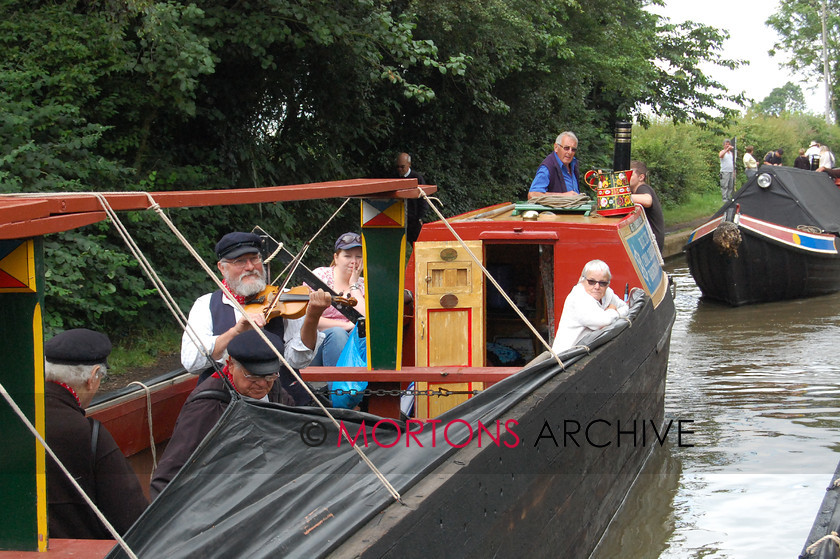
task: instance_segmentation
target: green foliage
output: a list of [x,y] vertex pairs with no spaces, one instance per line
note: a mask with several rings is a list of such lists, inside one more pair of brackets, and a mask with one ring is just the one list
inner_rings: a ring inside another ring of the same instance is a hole
[[685,203],[691,194],[707,192],[714,189],[718,183],[719,165],[716,155],[717,151],[709,132],[703,128],[695,125],[658,122],[647,127],[634,126],[632,136],[632,158],[646,162],[649,172],[649,183],[656,191],[663,205],[671,206]]
[[779,34],[779,39],[770,51],[771,55],[781,55],[784,59],[784,65],[802,76],[804,82],[810,84],[824,82],[822,19],[824,6],[826,35],[825,40],[826,58],[828,65],[829,90],[832,94],[832,109],[835,122],[840,122],[840,115],[836,101],[840,79],[840,0],[824,0],[817,2],[810,0],[781,0],[775,13],[768,18],[766,24]]
[[[614,121],[649,115],[682,121],[723,122],[731,113],[713,118],[714,108],[730,97],[699,68],[706,62],[732,67],[739,64],[720,57],[721,32],[693,23],[671,23],[644,10],[645,2],[514,0],[415,0],[383,1],[267,0],[261,2],[179,1],[79,2],[75,0],[0,0],[0,192],[228,190],[234,204],[237,188],[392,175],[393,156],[402,150],[413,154],[413,166],[436,184],[447,215],[502,200],[523,198],[535,170],[560,130],[573,129],[580,139],[581,168],[610,167]],[[110,228],[99,226],[51,237],[47,252],[49,283],[47,319],[52,328],[98,324],[122,333],[127,322],[152,327],[170,319],[147,281],[123,254],[122,242]],[[294,249],[313,236],[341,201],[326,201],[172,210],[167,213],[207,262],[213,262],[212,247],[223,233],[260,225]],[[212,284],[151,212],[125,216],[130,231],[184,309]],[[688,138],[661,135],[637,146],[672,201],[682,200],[698,177],[712,177],[715,163],[689,153]],[[312,245],[307,262],[326,263],[335,236],[359,227],[355,201]],[[692,132],[704,144],[717,144],[717,139]]]
[[128,369],[139,367],[145,367],[155,364],[161,356],[176,354],[180,351],[181,332],[173,323],[160,328],[150,329],[131,328],[123,332],[120,343],[114,346],[113,350],[108,359],[109,363],[109,375],[119,376]]
[[687,228],[685,225],[701,219],[706,219],[717,211],[722,205],[721,198],[719,190],[704,190],[689,193],[685,202],[679,205],[665,205],[663,208],[664,219],[666,228],[681,226],[680,229]]
[[751,110],[757,113],[772,116],[779,116],[785,113],[804,112],[805,108],[805,102],[801,87],[788,81],[784,86],[775,88],[771,92],[766,98],[752,107]]
[[143,298],[153,293],[136,274],[137,262],[122,248],[108,246],[101,231],[104,226],[95,225],[47,237],[44,242],[45,258],[48,264],[45,274],[46,283],[45,302],[46,311],[45,324],[49,335],[65,329],[80,327],[95,327],[107,332],[124,330],[126,324],[137,324],[140,310],[146,303]]
[[[830,147],[840,145],[840,130],[835,126],[828,125],[820,118],[812,115],[800,114],[788,115],[784,118],[780,118],[749,113],[744,117],[740,118],[732,129],[736,138],[740,156],[748,145],[754,145],[754,157],[761,162],[768,151],[779,148],[783,149],[783,164],[792,165],[800,148],[807,148],[811,140]],[[738,172],[743,171],[742,162],[739,157],[736,163]]]

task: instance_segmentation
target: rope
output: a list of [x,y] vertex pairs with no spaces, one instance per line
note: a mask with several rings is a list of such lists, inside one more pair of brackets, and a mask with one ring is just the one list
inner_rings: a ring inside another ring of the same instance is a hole
[[[840,537],[837,532],[833,531],[832,532],[824,536],[806,548],[806,551],[809,555],[814,554],[825,541],[831,541],[840,548]],[[840,557],[840,551],[838,551],[838,557]]]
[[[268,339],[266,335],[247,313],[209,267],[172,222],[154,201],[151,195],[146,193],[151,202],[150,209],[155,210],[158,215],[201,266],[212,280],[223,292],[227,294],[233,305],[242,315],[263,340],[273,351],[283,365],[302,386],[317,405],[332,422],[338,431],[341,432],[341,425],[315,395],[309,386],[289,364],[284,357]],[[396,500],[401,502],[401,496],[393,486],[370,460],[356,443],[350,437],[346,432],[347,439],[359,456],[363,460],[392,496]],[[211,357],[210,361],[214,362]]]
[[798,225],[796,228],[797,230],[809,233],[818,234],[824,233],[822,229],[818,227],[810,225]]
[[278,243],[278,245],[275,251],[264,260],[266,264],[270,263],[273,259],[283,248],[283,243]]
[[156,452],[156,448],[153,431],[152,404],[151,395],[151,391],[149,387],[140,381],[133,381],[127,385],[138,385],[145,391],[146,397],[150,446],[153,462],[153,468],[150,474],[150,482],[154,477],[154,471],[157,467]]
[[565,367],[557,354],[505,292],[504,290],[492,276],[476,256],[470,249],[435,205],[429,202],[429,198],[423,190],[418,185],[418,190],[439,218],[469,255],[485,276],[497,289],[502,296],[530,330],[555,359],[560,366],[562,371]]
[[32,433],[45,450],[55,462],[80,495],[90,507],[109,532],[131,559],[137,559],[137,557],[99,509],[56,455],[34,426],[20,409],[2,384],[0,382],[0,392],[15,413]]
[[557,209],[572,208],[591,203],[591,198],[585,194],[579,194],[570,196],[566,196],[553,194],[549,194],[529,199],[527,202]]

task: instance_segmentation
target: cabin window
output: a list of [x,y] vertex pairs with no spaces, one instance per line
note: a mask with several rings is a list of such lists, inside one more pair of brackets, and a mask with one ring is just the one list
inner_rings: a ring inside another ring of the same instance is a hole
[[[485,244],[485,266],[504,291],[545,340],[550,342],[554,329],[553,247],[549,244]],[[490,281],[485,278],[486,307],[486,337],[487,347],[486,364],[492,366],[511,366],[524,364],[546,349]]]

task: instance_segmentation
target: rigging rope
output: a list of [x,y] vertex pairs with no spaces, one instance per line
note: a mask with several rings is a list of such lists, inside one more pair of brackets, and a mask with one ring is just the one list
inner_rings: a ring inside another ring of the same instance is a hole
[[0,384],[0,393],[11,407],[15,413],[32,433],[45,450],[58,466],[66,477],[93,511],[106,528],[131,559],[137,559],[137,557],[120,535],[94,503],[72,475],[67,469],[41,435],[14,401],[1,382]]
[[[341,425],[315,395],[309,386],[289,364],[273,344],[269,342],[265,334],[250,317],[204,261],[154,200],[150,193],[146,193],[151,203],[149,209],[153,209],[179,240],[202,267],[221,290],[226,293],[234,306],[257,332],[266,344],[270,347],[281,362],[306,391],[317,405],[341,433]],[[371,470],[396,501],[402,502],[400,494],[371,461],[356,443],[350,437],[346,432],[347,439],[359,456]]]

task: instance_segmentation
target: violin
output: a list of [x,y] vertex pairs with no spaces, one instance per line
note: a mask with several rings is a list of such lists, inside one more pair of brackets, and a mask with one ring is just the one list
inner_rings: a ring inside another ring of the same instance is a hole
[[[248,313],[261,313],[267,322],[274,318],[279,317],[290,319],[295,319],[303,316],[308,305],[310,289],[304,285],[293,287],[288,291],[280,293],[280,287],[269,285],[242,307]],[[354,307],[357,303],[356,299],[337,296],[331,296],[332,303]]]

